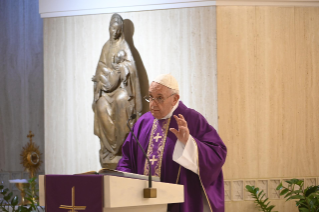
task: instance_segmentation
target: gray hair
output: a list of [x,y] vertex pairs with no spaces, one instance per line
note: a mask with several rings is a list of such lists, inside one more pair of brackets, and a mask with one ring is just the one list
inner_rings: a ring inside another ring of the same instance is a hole
[[172,94],[178,94],[179,96],[179,90],[174,89],[170,89],[172,92]]

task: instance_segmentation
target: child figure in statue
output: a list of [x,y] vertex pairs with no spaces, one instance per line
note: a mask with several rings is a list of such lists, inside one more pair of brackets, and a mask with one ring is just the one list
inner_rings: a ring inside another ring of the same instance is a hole
[[128,68],[127,67],[124,63],[127,61],[126,56],[126,55],[125,51],[122,50],[118,52],[116,56],[114,56],[113,60],[115,61],[113,62],[119,65],[119,69],[121,76],[121,80],[123,83],[125,91],[126,90],[129,97],[128,98],[129,102],[133,97],[132,91],[131,89],[130,80],[128,80],[130,76],[130,72]]

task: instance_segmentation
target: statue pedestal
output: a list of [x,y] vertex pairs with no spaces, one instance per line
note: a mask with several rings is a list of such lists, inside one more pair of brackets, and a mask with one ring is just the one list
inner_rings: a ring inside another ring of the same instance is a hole
[[115,157],[110,154],[111,155],[106,156],[103,160],[103,158],[101,158],[101,162],[100,160],[102,168],[116,169],[114,168],[116,168],[119,161],[122,157],[123,156],[115,156]]

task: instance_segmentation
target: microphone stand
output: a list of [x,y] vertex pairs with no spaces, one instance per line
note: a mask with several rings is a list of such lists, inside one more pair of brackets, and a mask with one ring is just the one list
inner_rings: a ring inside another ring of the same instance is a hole
[[148,162],[149,168],[148,184],[148,188],[145,188],[144,191],[144,198],[156,198],[157,196],[157,192],[156,188],[152,188],[152,169],[151,164],[149,158],[145,152],[138,139],[135,134],[131,128],[129,124],[129,121],[135,119],[136,115],[137,114],[132,114],[130,118],[128,119],[127,124],[128,127],[130,131],[133,135],[138,144],[138,145],[145,157]]

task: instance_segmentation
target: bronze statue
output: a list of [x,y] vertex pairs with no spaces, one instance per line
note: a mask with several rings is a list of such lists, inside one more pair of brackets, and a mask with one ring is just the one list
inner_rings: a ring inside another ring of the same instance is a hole
[[[93,103],[94,119],[94,134],[100,138],[101,149],[100,150],[100,162],[103,168],[115,168],[121,156],[121,148],[123,143],[129,132],[127,125],[127,121],[132,114],[136,114],[139,118],[142,110],[142,103],[140,87],[138,76],[133,56],[129,46],[125,40],[124,31],[124,22],[121,16],[117,14],[113,14],[111,18],[109,27],[110,37],[103,47],[96,71],[92,79],[94,83],[94,99]],[[136,120],[132,120],[129,124],[132,126]]]

